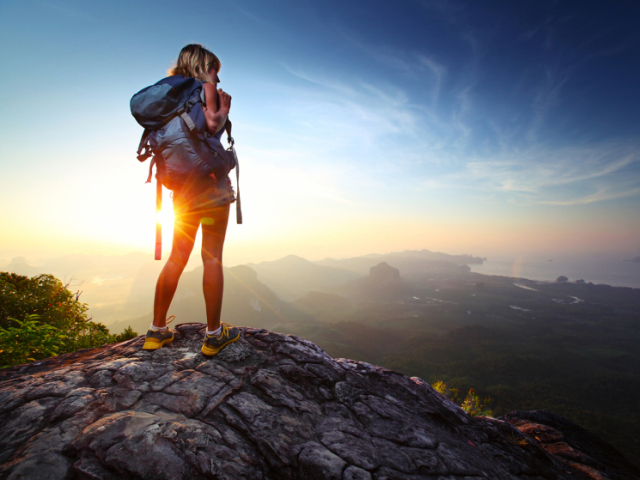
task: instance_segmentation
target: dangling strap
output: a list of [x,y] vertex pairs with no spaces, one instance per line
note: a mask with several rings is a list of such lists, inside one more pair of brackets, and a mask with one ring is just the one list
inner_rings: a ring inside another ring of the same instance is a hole
[[233,154],[235,160],[236,178],[237,197],[236,202],[236,214],[237,224],[243,224],[241,205],[240,187],[239,180],[239,161],[234,146],[234,140],[231,135],[232,125],[231,121],[227,118],[225,125],[225,129],[227,134],[227,140],[230,146],[226,149]]
[[[159,218],[156,218],[156,230],[155,253],[155,260],[161,260],[162,242],[162,226]],[[156,216],[158,217],[161,211],[162,207],[162,184],[156,175],[157,186],[156,187]]]
[[239,163],[237,155],[235,149],[233,145],[234,142],[232,137],[229,137],[231,146],[229,148],[233,155],[235,159],[236,179],[237,196],[236,203],[236,214],[237,224],[243,224],[241,205],[240,187],[239,180]]
[[152,171],[153,167],[156,163],[156,159],[155,156],[154,156],[151,161],[149,169],[148,177],[145,183],[151,183],[152,179]]
[[231,137],[232,123],[228,117],[227,118],[224,127],[227,134],[227,140],[229,144],[232,144],[233,140],[232,135]]

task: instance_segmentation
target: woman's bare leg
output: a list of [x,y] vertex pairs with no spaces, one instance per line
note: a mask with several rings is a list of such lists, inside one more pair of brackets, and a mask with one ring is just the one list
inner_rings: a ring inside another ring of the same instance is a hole
[[179,279],[187,263],[194,245],[196,235],[199,227],[199,223],[186,223],[176,219],[174,226],[174,231],[172,248],[170,256],[159,276],[156,286],[154,304],[154,313],[153,326],[161,328],[166,327],[166,319],[169,308],[177,287]]
[[[217,210],[215,217],[203,222],[202,227],[202,256],[204,268],[203,283],[203,290],[205,299],[208,331],[215,331],[220,325],[220,318],[224,283],[222,263],[222,255],[225,236],[228,222],[229,210],[228,205]],[[213,223],[209,222],[213,219]]]

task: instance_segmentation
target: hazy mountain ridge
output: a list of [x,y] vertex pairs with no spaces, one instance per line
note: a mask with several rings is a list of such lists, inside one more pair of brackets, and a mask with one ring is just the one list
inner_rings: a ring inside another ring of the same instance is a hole
[[395,301],[410,298],[412,295],[412,290],[402,281],[399,270],[391,266],[384,261],[379,264],[371,267],[367,276],[352,281],[344,285],[334,287],[332,291],[348,297],[354,300],[357,307],[361,307],[367,303],[385,301]]
[[481,264],[488,259],[487,258],[481,257],[476,257],[469,254],[453,255],[440,252],[433,252],[424,248],[423,250],[406,250],[399,252],[392,252],[385,254],[372,254],[363,256],[363,258],[377,258],[390,256],[393,257],[399,257],[420,258],[428,260],[453,262],[459,265],[467,264]]
[[422,258],[417,256],[399,255],[378,255],[374,256],[357,257],[338,260],[334,259],[325,259],[316,263],[326,266],[331,266],[348,270],[361,275],[367,275],[371,267],[384,263],[400,270],[405,280],[413,280],[417,281],[426,280],[433,274],[437,274],[449,272],[469,272],[470,268],[465,263],[459,264],[451,260],[435,260]]
[[261,280],[273,290],[284,300],[291,301],[303,296],[313,290],[322,290],[344,284],[361,276],[346,269],[329,266],[323,266],[294,255],[290,255],[277,260],[246,265],[256,271]]
[[[90,315],[96,320],[108,325],[148,315],[153,301],[156,279],[165,262],[154,261],[152,254],[136,252],[125,255],[70,255],[41,261],[37,266],[30,265],[24,257],[15,257],[2,269],[31,276],[43,273],[49,273],[70,283],[69,289],[81,292],[81,301],[88,303]],[[426,250],[420,250],[375,254],[343,259],[325,259],[318,262],[311,262],[296,256],[289,256],[275,261],[249,265],[258,273],[258,278],[280,298],[289,302],[304,296],[311,291],[321,291],[341,294],[341,286],[368,275],[371,267],[384,262],[401,271],[403,280],[408,286],[413,282],[426,283],[435,276],[444,275],[458,276],[468,273],[467,263],[485,259],[468,255],[450,255]],[[187,268],[198,263],[195,253]]]
[[[287,329],[292,321],[310,321],[311,317],[293,305],[283,301],[270,289],[259,280],[255,271],[248,266],[241,265],[224,269],[225,283],[223,292],[222,321],[237,325]],[[202,289],[203,266],[182,274],[169,314],[175,316],[178,322],[188,321],[206,323],[206,309]],[[145,332],[153,319],[152,313],[153,297],[149,297],[147,314],[132,320],[126,320],[108,325],[114,332],[123,329],[130,324],[135,331]]]

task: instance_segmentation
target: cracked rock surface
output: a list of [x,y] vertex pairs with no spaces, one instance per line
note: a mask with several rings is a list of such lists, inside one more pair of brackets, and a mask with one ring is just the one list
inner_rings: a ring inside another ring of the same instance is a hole
[[[529,434],[541,426],[521,413],[504,419],[472,418],[421,380],[361,362],[330,357],[319,347],[301,338],[255,329],[241,329],[241,339],[210,359],[200,353],[205,324],[178,324],[174,343],[155,351],[142,351],[143,337],[97,349],[80,351],[39,362],[0,371],[0,478],[17,479],[266,479],[352,480],[431,479],[435,480],[639,478],[633,470],[606,470],[594,449],[599,443],[582,444],[578,455],[561,446],[549,447]],[[563,424],[557,421],[549,438],[561,439]],[[580,456],[598,460],[581,469]],[[565,441],[577,451],[579,446],[572,440]]]

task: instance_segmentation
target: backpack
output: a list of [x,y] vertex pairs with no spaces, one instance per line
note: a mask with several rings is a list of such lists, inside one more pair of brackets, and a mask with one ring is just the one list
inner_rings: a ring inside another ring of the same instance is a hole
[[152,169],[155,164],[157,181],[169,189],[188,195],[197,194],[208,177],[213,175],[215,180],[226,178],[232,169],[236,167],[237,185],[237,223],[242,223],[239,186],[239,167],[233,139],[231,135],[231,122],[226,122],[229,146],[226,150],[217,136],[211,135],[207,130],[206,119],[201,105],[205,104],[204,90],[200,81],[194,78],[176,75],[167,77],[135,94],[130,101],[131,113],[144,130],[137,152],[137,159],[142,162],[152,156],[147,183],[151,183]]

